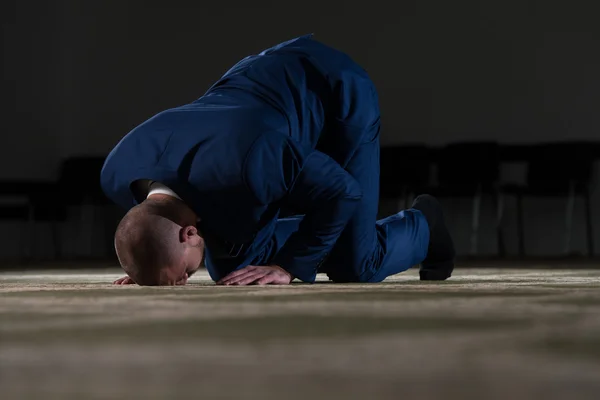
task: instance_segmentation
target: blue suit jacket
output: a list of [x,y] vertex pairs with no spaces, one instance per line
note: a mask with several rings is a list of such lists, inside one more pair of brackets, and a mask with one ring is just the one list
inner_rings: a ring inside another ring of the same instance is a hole
[[[272,261],[303,281],[313,282],[319,266],[328,254],[354,212],[361,197],[361,190],[357,183],[342,167],[360,138],[361,122],[373,117],[370,110],[361,110],[353,106],[356,96],[373,96],[370,80],[364,87],[367,92],[343,90],[345,79],[367,79],[366,74],[346,73],[358,68],[347,56],[305,36],[284,43],[241,61],[229,71],[204,95],[193,103],[162,112],[137,127],[124,137],[108,156],[101,174],[101,184],[108,197],[127,210],[138,203],[131,188],[135,180],[146,179],[158,181],[172,188],[201,218],[200,230],[213,241],[233,244],[237,250],[235,268],[245,266],[259,255],[271,238],[282,205],[306,215],[298,231],[290,237]],[[230,271],[207,262],[212,279],[218,279]]]

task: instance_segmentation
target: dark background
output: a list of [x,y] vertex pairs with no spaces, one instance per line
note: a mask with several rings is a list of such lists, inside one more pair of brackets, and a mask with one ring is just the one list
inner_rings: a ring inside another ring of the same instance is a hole
[[[499,0],[475,1],[311,1],[296,2],[235,0],[224,2],[179,1],[137,1],[15,0],[2,2],[2,56],[0,181],[32,180],[55,181],[64,158],[85,155],[105,156],[123,135],[145,119],[162,110],[195,100],[237,60],[290,38],[312,32],[317,39],[345,51],[368,71],[380,92],[383,125],[382,146],[416,143],[438,146],[462,140],[493,140],[505,144],[525,144],[571,140],[600,140],[600,26],[595,2]],[[563,252],[564,198],[526,200],[527,251],[530,255],[553,256]],[[102,256],[108,251],[104,239],[110,236],[112,227],[96,225],[82,234],[81,210],[75,206],[58,228],[63,257]],[[39,223],[33,231],[18,221],[0,221],[0,259],[19,258],[24,242],[36,258],[52,257],[48,223]],[[460,254],[468,252],[471,209],[469,198],[444,200]],[[491,204],[482,204],[480,254],[492,254],[496,252]],[[505,216],[508,254],[516,254],[514,204],[508,201]],[[576,202],[572,251],[584,252],[583,217]],[[524,179],[524,165],[513,163],[502,166],[502,180],[519,182]],[[592,197],[593,225],[600,234],[600,195],[596,189]],[[394,211],[394,205],[383,203],[382,210]],[[600,248],[600,235],[595,236],[596,248]],[[83,222],[83,228],[91,228],[91,222]]]

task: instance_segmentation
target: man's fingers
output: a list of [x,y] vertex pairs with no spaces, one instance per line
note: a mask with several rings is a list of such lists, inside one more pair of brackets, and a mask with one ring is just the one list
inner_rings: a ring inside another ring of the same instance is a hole
[[217,282],[217,284],[225,284],[235,278],[252,271],[256,269],[256,267],[254,266],[248,266],[241,269],[232,272]]
[[271,274],[264,276],[256,281],[255,283],[258,285],[264,285],[272,283],[275,279],[275,276]]
[[124,285],[131,284],[135,284],[135,282],[129,277],[122,277],[124,278],[120,278],[114,281],[113,284],[118,285]]
[[249,271],[244,274],[235,277],[231,279],[224,282],[224,285],[236,285],[240,284],[240,282],[244,281],[250,278],[251,277],[256,277],[255,279],[263,275],[258,271]]
[[244,272],[240,274],[236,274],[235,276],[228,276],[216,283],[222,285],[227,285],[232,284],[239,280],[244,279],[249,274],[254,274],[254,272],[252,271],[244,271]]
[[250,271],[243,271],[245,272],[241,274],[237,274],[234,276],[228,276],[217,282],[217,284],[223,285],[227,285],[235,282],[238,280],[242,279],[248,275],[246,274],[251,274],[254,272]]
[[236,282],[231,284],[232,285],[249,285],[264,277],[264,273],[256,273],[249,275],[243,279],[241,279]]
[[256,268],[253,266],[248,266],[241,269],[232,272],[217,282],[218,284],[222,284],[226,282],[227,281],[246,273],[249,271],[253,270]]

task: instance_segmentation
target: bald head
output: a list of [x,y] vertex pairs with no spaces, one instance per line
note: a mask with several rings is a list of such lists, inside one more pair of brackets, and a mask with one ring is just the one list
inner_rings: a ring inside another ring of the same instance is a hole
[[195,227],[195,217],[188,212],[187,206],[175,199],[163,198],[154,198],[145,201],[130,210],[121,221],[115,233],[115,247],[121,265],[127,274],[139,285],[171,285],[190,274],[199,267],[204,251],[204,244]]

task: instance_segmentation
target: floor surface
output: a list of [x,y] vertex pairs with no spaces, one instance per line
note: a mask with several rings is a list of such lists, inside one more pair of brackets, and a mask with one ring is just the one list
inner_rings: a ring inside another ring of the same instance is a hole
[[203,273],[193,277],[187,287],[157,288],[109,285],[121,274],[115,269],[89,271],[0,272],[0,398],[5,399],[404,399],[595,399],[600,398],[600,270],[586,269],[458,269],[453,279],[440,283],[421,283],[415,269],[376,285],[315,283],[275,287],[217,287]]

